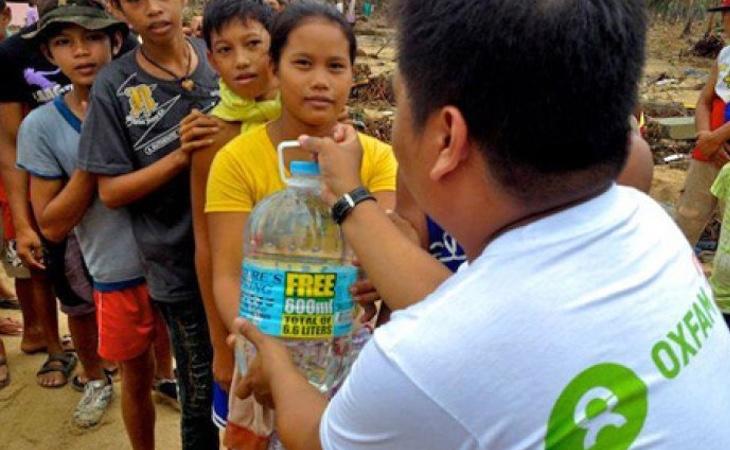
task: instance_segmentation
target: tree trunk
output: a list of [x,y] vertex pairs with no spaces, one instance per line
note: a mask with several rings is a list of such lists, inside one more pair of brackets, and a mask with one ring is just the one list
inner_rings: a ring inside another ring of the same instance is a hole
[[684,38],[690,35],[692,30],[692,26],[694,19],[694,8],[695,0],[686,0],[687,4],[687,20],[684,28],[680,37]]
[[707,26],[706,35],[709,35],[713,33],[714,29],[716,14],[713,12],[708,14],[708,22]]

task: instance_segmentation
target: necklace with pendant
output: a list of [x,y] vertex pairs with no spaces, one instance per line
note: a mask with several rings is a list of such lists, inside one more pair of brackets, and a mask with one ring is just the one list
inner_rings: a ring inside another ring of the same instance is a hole
[[192,60],[192,50],[188,45],[189,43],[186,38],[187,58],[187,67],[184,76],[179,77],[172,71],[156,62],[147,56],[144,51],[142,46],[138,47],[143,58],[153,66],[171,76],[173,80],[179,83],[183,89],[189,92],[193,91],[195,87],[195,82],[187,75],[190,73]]

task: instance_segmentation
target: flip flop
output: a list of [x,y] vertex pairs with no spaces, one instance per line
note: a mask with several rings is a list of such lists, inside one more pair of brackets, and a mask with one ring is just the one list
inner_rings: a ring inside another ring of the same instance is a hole
[[[18,336],[22,335],[23,330],[22,323],[16,320],[9,317],[4,318],[0,318],[0,335],[14,336]],[[1,329],[4,327],[9,327],[13,331],[8,331]]]
[[[66,380],[62,384],[50,386],[44,386],[39,384],[41,387],[53,389],[60,388],[67,384],[69,376],[76,366],[77,360],[76,356],[72,353],[60,353],[58,354],[53,354],[48,356],[48,358],[41,368],[36,374],[36,376],[42,375],[47,373],[58,372],[63,374]],[[55,367],[51,364],[55,362],[61,363],[61,367]]]
[[7,363],[7,358],[3,356],[4,357],[0,357],[0,367],[4,367],[8,370],[7,377],[3,380],[0,381],[0,389],[2,389],[8,385],[9,385],[10,381],[10,376],[9,367]]
[[158,379],[153,382],[153,391],[159,400],[176,410],[181,412],[181,407],[179,402],[178,389],[178,385],[176,379]]
[[20,310],[21,309],[19,301],[17,299],[7,298],[3,298],[5,299],[0,299],[0,309]]

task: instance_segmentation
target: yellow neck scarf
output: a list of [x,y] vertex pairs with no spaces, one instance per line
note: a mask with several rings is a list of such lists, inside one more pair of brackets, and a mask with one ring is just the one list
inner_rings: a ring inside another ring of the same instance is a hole
[[220,95],[220,103],[212,110],[211,114],[216,117],[229,122],[241,122],[241,131],[242,133],[256,126],[266,123],[279,117],[281,113],[281,104],[279,93],[274,100],[267,100],[258,102],[254,100],[242,98],[232,91],[222,80],[219,81]]

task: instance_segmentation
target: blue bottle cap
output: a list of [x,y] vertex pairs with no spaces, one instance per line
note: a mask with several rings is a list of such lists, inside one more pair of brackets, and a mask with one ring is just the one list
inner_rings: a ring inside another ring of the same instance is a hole
[[319,166],[316,162],[310,161],[293,161],[290,166],[290,171],[292,176],[320,176],[321,174]]

